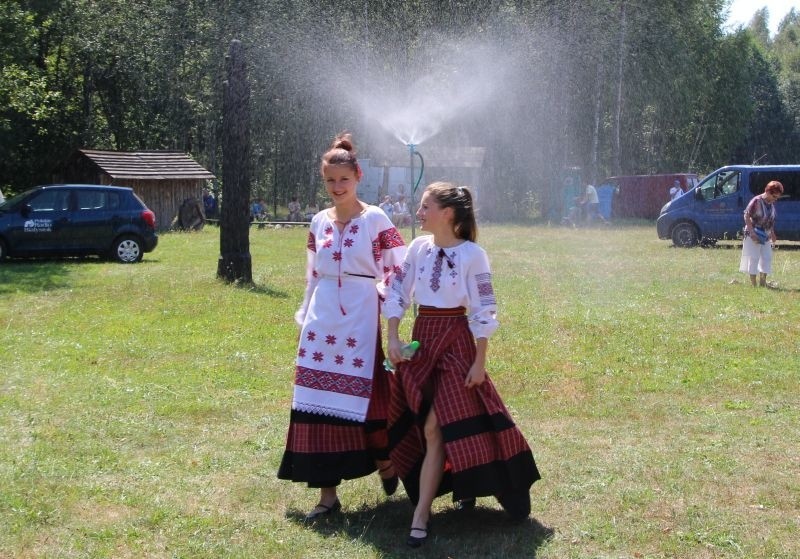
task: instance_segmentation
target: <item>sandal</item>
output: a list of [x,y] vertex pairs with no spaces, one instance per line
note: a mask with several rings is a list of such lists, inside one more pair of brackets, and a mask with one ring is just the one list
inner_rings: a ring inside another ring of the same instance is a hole
[[312,511],[308,513],[305,517],[306,520],[313,520],[320,517],[329,515],[335,512],[338,512],[341,508],[341,504],[337,497],[332,505],[329,506],[322,503],[321,502],[316,505]]
[[[383,489],[386,495],[389,496],[393,495],[396,491],[399,483],[399,479],[396,473],[389,477],[385,478],[381,475],[381,481]],[[383,468],[378,468],[379,475],[390,470],[394,469],[393,463]]]

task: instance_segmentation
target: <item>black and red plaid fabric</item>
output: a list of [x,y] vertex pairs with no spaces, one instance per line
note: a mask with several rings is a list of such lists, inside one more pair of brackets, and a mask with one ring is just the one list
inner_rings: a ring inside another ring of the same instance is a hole
[[388,460],[387,417],[393,376],[387,373],[383,368],[384,355],[379,334],[377,343],[372,392],[365,423],[292,410],[285,451],[278,472],[278,478],[299,482],[307,482],[310,487],[330,487],[338,485],[344,479],[353,479],[367,475],[376,470],[375,460]]
[[465,378],[476,356],[475,341],[469,329],[467,317],[453,309],[437,311],[422,309],[413,328],[413,339],[420,341],[420,348],[411,360],[397,367],[397,380],[389,412],[389,434],[390,456],[401,479],[417,475],[425,453],[425,444],[422,428],[429,409],[433,408],[442,431],[446,456],[444,483],[452,487],[454,499],[499,494],[509,490],[528,489],[540,477],[530,448],[508,412],[491,380],[487,379],[482,385],[469,389],[464,387]]

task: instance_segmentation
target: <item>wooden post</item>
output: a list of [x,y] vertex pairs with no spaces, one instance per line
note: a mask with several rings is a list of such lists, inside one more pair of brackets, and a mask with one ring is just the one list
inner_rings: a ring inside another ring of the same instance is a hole
[[250,162],[250,117],[249,106],[250,90],[247,78],[244,50],[240,40],[232,40],[226,60],[226,70],[227,78],[223,84],[223,126],[222,133],[223,175],[222,198],[220,221],[220,255],[218,263],[217,277],[232,283],[252,283],[252,264],[249,249],[249,206],[251,173]]

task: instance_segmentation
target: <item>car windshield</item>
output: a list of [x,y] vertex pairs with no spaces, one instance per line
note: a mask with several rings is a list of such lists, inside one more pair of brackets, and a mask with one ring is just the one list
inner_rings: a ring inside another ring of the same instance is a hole
[[23,198],[29,194],[31,190],[27,191],[7,199],[2,203],[0,203],[0,210],[11,210],[15,208]]

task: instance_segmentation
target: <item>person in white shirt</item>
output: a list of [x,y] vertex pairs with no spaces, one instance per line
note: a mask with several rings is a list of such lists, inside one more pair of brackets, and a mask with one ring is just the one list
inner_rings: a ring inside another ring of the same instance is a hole
[[585,190],[584,197],[586,212],[586,219],[587,223],[591,223],[595,220],[605,221],[605,220],[599,211],[599,198],[595,187],[591,184],[587,184]]
[[[388,322],[388,358],[396,369],[388,422],[393,441],[390,445],[390,458],[412,501],[417,503],[406,543],[412,547],[420,547],[427,538],[432,501],[444,487],[452,488],[453,498],[463,508],[473,507],[477,496],[495,496],[512,518],[521,519],[530,514],[530,487],[540,477],[530,448],[505,407],[486,371],[488,340],[498,327],[496,301],[491,281],[491,270],[486,252],[475,242],[477,233],[472,194],[468,188],[437,181],[426,188],[416,213],[421,229],[431,234],[414,239],[408,249],[401,269],[393,278],[382,311]],[[399,332],[400,320],[414,299],[419,306],[412,333],[421,346],[411,358],[404,357]]]
[[393,223],[398,227],[411,225],[411,217],[405,195],[400,195],[397,202],[394,205]]
[[380,339],[380,304],[395,272],[400,270],[405,253],[405,244],[392,223],[380,209],[358,199],[358,187],[362,174],[350,133],[341,133],[322,157],[321,172],[332,207],[317,213],[311,221],[305,247],[306,285],[303,301],[295,316],[300,332],[295,360],[294,384],[286,447],[278,471],[278,478],[307,484],[320,492],[318,504],[305,516],[309,521],[341,511],[337,488],[343,480],[360,478],[377,470],[387,496],[396,492],[399,480],[388,458],[389,437],[386,428],[392,379],[384,370],[382,345]]
[[676,179],[673,184],[669,191],[670,197],[671,200],[675,200],[685,193],[684,192],[681,186],[680,181]]
[[381,210],[383,210],[389,219],[393,221],[394,205],[391,196],[387,195],[379,206]]

